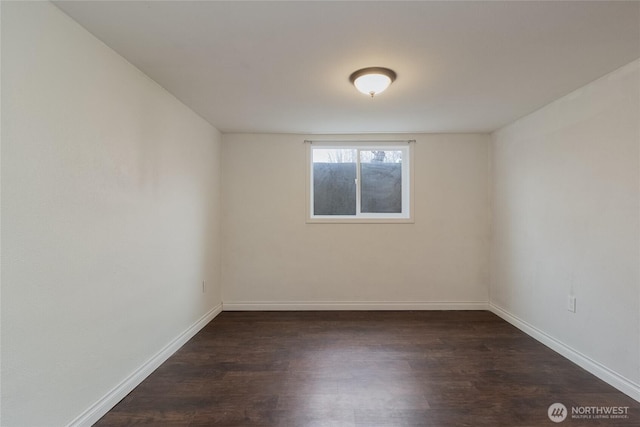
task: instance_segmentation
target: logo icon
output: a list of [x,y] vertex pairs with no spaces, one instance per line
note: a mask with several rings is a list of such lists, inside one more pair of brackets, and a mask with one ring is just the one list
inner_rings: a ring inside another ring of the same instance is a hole
[[567,409],[562,403],[554,403],[548,407],[548,416],[550,420],[556,423],[563,422],[566,418],[568,414]]

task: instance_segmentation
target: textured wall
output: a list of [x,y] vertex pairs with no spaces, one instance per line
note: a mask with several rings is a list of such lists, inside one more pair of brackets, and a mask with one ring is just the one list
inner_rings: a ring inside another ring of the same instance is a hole
[[[219,233],[219,132],[48,2],[3,2],[2,7],[2,364],[2,426],[62,426],[74,419],[220,302]],[[208,282],[209,292],[202,294],[202,279]]]
[[[493,229],[491,302],[632,383],[640,391],[640,192],[640,61],[636,61],[564,97],[495,133],[492,138],[493,184]],[[569,295],[576,296],[577,313],[566,310]]]
[[[295,307],[301,302],[412,302],[416,305],[443,302],[488,302],[489,209],[488,204],[488,135],[401,135],[401,139],[413,138],[417,140],[413,148],[414,166],[415,223],[409,224],[306,224],[306,179],[307,157],[304,135],[225,134],[223,138],[223,170],[224,184],[223,207],[223,299],[227,308],[237,303],[283,302]],[[376,135],[350,135],[344,139],[376,139]],[[383,135],[377,139],[393,139],[394,135]]]

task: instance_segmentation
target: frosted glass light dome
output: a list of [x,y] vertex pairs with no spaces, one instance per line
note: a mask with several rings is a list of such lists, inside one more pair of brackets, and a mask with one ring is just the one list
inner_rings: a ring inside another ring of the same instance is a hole
[[357,90],[372,97],[386,90],[396,77],[396,73],[392,70],[380,67],[371,67],[358,70],[351,74],[350,81],[353,83]]

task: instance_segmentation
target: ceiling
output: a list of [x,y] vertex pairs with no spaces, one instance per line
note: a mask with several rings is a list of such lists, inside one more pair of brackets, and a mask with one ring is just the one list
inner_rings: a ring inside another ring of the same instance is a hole
[[[541,1],[471,2],[445,1],[416,2],[314,1],[281,2],[207,1],[58,1],[54,4],[223,132],[314,133],[441,132],[491,132],[640,57],[640,2]],[[373,99],[356,91],[347,78],[354,70],[372,65],[393,68],[399,77],[386,92]]]

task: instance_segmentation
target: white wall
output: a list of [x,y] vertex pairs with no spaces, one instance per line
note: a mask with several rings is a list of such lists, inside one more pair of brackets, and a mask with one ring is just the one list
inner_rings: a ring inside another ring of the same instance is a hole
[[[220,303],[219,230],[219,132],[49,3],[34,2],[2,3],[2,420],[2,426],[54,426],[69,423],[180,334]],[[208,281],[208,293],[201,292],[201,280]]]
[[[493,201],[493,232],[491,298],[492,304],[535,329],[543,336],[559,342],[582,362],[593,362],[596,370],[610,381],[640,400],[640,207],[639,145],[640,141],[640,61],[636,61],[558,100],[536,112],[494,133],[492,137]],[[577,297],[577,313],[566,311],[570,293]]]
[[[305,139],[341,138],[336,136],[241,134],[224,134],[223,139],[223,299],[225,309],[252,308],[475,308],[488,306],[488,249],[489,245],[488,188],[488,135],[398,135],[400,139],[416,139],[414,151],[415,224],[305,224],[306,154]],[[392,139],[393,135],[347,135],[342,139]]]

